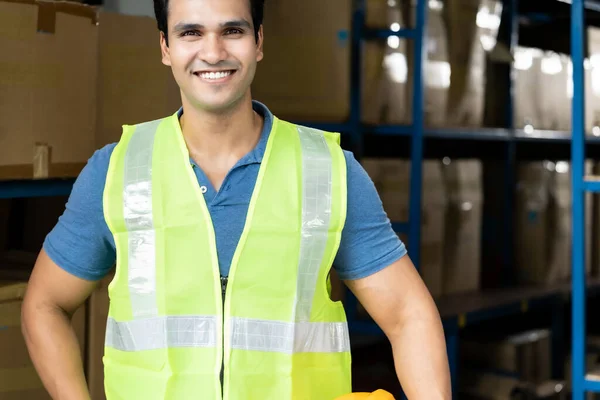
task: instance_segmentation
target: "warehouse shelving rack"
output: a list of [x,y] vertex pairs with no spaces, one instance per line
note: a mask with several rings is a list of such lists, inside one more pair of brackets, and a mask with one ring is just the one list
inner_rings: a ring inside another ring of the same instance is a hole
[[[583,181],[584,142],[600,149],[600,138],[584,138],[582,61],[583,53],[583,8],[600,11],[599,3],[591,1],[571,0],[573,63],[574,67],[573,136],[569,132],[541,131],[527,133],[513,127],[512,78],[507,74],[509,86],[504,129],[425,129],[423,116],[424,102],[423,68],[425,59],[425,31],[427,24],[427,0],[417,0],[414,27],[396,31],[368,28],[365,24],[366,7],[365,0],[354,0],[351,33],[351,70],[350,117],[345,123],[323,123],[297,122],[326,130],[342,132],[359,161],[364,154],[367,142],[375,138],[393,139],[400,138],[410,140],[409,156],[412,161],[410,182],[409,221],[393,221],[394,230],[408,234],[410,256],[418,269],[420,264],[422,164],[428,144],[451,143],[480,146],[487,143],[499,149],[505,168],[504,183],[506,198],[503,215],[512,215],[511,189],[515,183],[515,164],[517,147],[544,143],[566,148],[572,143],[571,149],[573,182],[573,283],[531,288],[513,288],[508,284],[497,290],[451,296],[437,300],[446,333],[449,358],[454,390],[458,374],[458,349],[461,330],[471,325],[507,316],[542,310],[551,310],[552,316],[553,377],[561,376],[565,349],[563,343],[566,325],[563,305],[572,295],[573,327],[573,382],[574,400],[582,400],[584,390],[600,390],[600,382],[585,378],[584,361],[585,303],[586,295],[600,293],[600,281],[592,280],[586,281],[583,272],[583,205],[582,195],[584,190],[600,191],[600,182]],[[361,120],[361,74],[362,46],[364,40],[384,40],[392,35],[414,41],[412,126],[385,125],[375,126],[364,125]],[[69,195],[75,179],[40,179],[28,180],[0,181],[0,199]],[[499,41],[503,41],[511,51],[517,46],[518,34],[517,0],[503,0],[503,23],[499,35]],[[366,335],[380,337],[382,333],[374,323],[358,319],[356,315],[356,301],[349,292],[347,308],[348,318],[353,336],[362,338]],[[513,228],[510,219],[506,219],[504,227],[494,233],[502,235],[509,248],[502,256],[502,266],[508,272],[512,268],[513,258],[510,244]]]

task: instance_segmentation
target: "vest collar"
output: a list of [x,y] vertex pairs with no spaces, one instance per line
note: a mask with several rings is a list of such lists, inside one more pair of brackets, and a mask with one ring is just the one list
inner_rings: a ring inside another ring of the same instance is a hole
[[[260,139],[255,148],[239,160],[235,167],[239,167],[254,164],[261,164],[263,159],[267,144],[273,124],[273,115],[266,105],[258,101],[252,100],[253,110],[260,114],[264,119],[264,124]],[[183,114],[183,106],[177,111],[177,117],[180,118]],[[190,158],[192,165],[196,166],[196,163]]]

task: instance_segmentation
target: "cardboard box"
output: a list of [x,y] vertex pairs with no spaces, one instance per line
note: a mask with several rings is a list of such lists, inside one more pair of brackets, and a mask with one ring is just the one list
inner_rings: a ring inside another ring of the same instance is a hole
[[35,177],[47,177],[76,176],[94,150],[95,111],[97,64],[97,50],[92,44],[97,41],[96,14],[91,7],[73,3],[27,0],[1,0],[0,5],[0,46],[3,50],[0,56],[0,98],[11,100],[0,105],[0,178],[34,178],[34,157],[37,163]]
[[459,160],[453,161],[445,158],[443,165],[444,181],[448,195],[448,205],[446,213],[443,264],[443,294],[452,294],[476,291],[480,288],[481,244],[481,235],[483,200],[482,175],[482,166],[480,160]]
[[[21,330],[21,310],[22,302],[27,286],[25,282],[13,282],[1,281],[0,286],[0,352],[3,356],[0,360],[0,398],[8,400],[33,400],[52,399],[44,388],[31,360]],[[82,358],[85,353],[85,327],[86,311],[84,305],[73,316],[72,324],[81,348]]]
[[331,0],[325,1],[313,0],[308,2],[283,1],[270,3],[265,9],[264,24],[265,43],[264,47],[265,57],[258,65],[252,88],[253,98],[266,104],[275,115],[281,118],[297,121],[345,121],[349,115],[350,87],[350,52],[351,2],[346,0]]
[[133,124],[158,119],[175,113],[181,106],[181,98],[180,91],[169,67],[162,64],[159,43],[159,35],[154,18],[138,16],[132,16],[103,11],[98,13],[98,85],[96,147],[119,141],[122,131],[122,124]]

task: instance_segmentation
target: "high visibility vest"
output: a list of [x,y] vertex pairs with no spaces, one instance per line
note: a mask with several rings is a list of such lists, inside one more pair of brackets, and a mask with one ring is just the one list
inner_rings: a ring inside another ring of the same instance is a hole
[[106,221],[114,237],[117,251],[117,265],[114,279],[109,286],[110,305],[105,344],[105,389],[108,400],[158,399],[241,400],[329,400],[351,392],[350,348],[347,322],[342,303],[330,300],[329,272],[338,249],[346,215],[346,164],[337,133],[325,132],[289,123],[275,117],[250,203],[243,232],[233,258],[226,290],[222,290],[214,232],[208,209],[189,160],[189,155],[176,114],[166,118],[123,128],[123,134],[111,157],[103,199]]

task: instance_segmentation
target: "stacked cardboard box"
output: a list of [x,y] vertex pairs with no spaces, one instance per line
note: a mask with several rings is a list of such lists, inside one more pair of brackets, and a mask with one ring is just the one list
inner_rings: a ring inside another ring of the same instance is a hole
[[[21,330],[21,311],[22,301],[27,287],[27,283],[0,281],[0,355],[0,398],[4,400],[34,400],[51,399],[44,388],[31,360]],[[86,309],[83,305],[74,315],[72,321],[73,327],[80,345],[82,361],[85,357],[86,343],[85,333],[86,329]]]
[[[97,40],[97,16],[93,9],[81,5],[49,2],[30,1],[0,1],[0,24],[3,33],[0,37],[0,48],[4,49],[0,57],[0,98],[11,100],[0,103],[0,179],[5,178],[33,177],[33,167],[34,155],[39,159],[38,163],[47,165],[38,169],[38,175],[65,176],[77,173],[81,165],[93,152],[95,121],[94,103],[96,94],[97,54],[94,44]],[[52,165],[47,167],[48,156]]]
[[265,43],[264,47],[265,57],[258,65],[252,88],[253,97],[269,106],[272,112],[279,117],[291,120],[342,121],[349,117],[350,82],[350,46],[351,2],[347,0],[312,0],[307,2],[284,1],[272,2],[265,8],[264,25]]
[[57,177],[76,176],[88,159],[99,146],[118,139],[121,124],[141,122],[172,114],[179,106],[178,91],[170,70],[161,64],[156,25],[152,18],[121,16],[100,11],[92,7],[72,2],[58,2],[38,0],[0,1],[0,47],[4,50],[0,56],[0,97],[11,101],[0,103],[0,179]]

